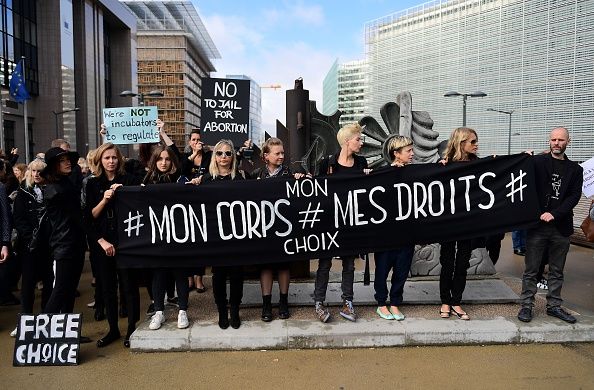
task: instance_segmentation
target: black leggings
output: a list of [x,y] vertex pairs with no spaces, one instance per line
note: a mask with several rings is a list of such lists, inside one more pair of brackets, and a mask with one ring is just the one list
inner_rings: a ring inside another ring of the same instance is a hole
[[442,304],[456,306],[460,305],[466,282],[467,270],[469,266],[469,261],[471,256],[472,246],[470,240],[461,240],[441,243],[440,263],[442,267],[440,277],[440,296]]
[[84,258],[82,255],[75,258],[61,259],[56,259],[55,284],[52,293],[43,311],[46,313],[73,313],[76,291],[82,271],[84,263]]
[[230,295],[229,304],[232,306],[240,306],[243,295],[243,284],[244,276],[243,267],[239,266],[220,266],[216,267],[212,267],[212,274],[213,293],[216,305],[220,308],[226,307],[227,303],[226,282],[228,277],[230,281]]
[[39,250],[29,252],[27,248],[22,248],[22,271],[21,294],[21,313],[25,313],[29,314],[33,313],[33,308],[35,296],[35,290],[37,281],[42,280],[43,286],[41,297],[41,311],[43,311],[52,293],[53,289],[54,276],[51,262],[47,253],[43,253]]

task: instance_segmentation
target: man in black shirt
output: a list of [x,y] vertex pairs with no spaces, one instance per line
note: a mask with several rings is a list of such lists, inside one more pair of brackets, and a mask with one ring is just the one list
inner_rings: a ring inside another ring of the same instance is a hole
[[570,141],[568,130],[562,127],[552,129],[550,136],[550,153],[534,156],[535,178],[541,212],[540,220],[537,226],[529,230],[527,234],[527,247],[522,285],[521,302],[522,307],[518,314],[518,319],[524,322],[529,322],[532,318],[532,309],[534,305],[534,296],[537,290],[537,276],[540,263],[545,253],[549,254],[549,270],[547,302],[547,314],[553,316],[570,323],[576,323],[576,318],[562,309],[561,289],[563,282],[563,271],[570,244],[569,237],[573,232],[573,209],[577,204],[581,196],[583,176],[583,168],[575,162],[569,160],[565,154],[566,148]]

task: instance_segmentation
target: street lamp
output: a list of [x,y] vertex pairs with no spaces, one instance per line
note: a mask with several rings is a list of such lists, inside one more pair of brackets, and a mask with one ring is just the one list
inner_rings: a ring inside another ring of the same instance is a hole
[[472,93],[461,93],[453,91],[451,91],[444,94],[444,97],[451,97],[462,96],[463,98],[463,125],[465,128],[466,124],[466,102],[468,97],[485,97],[488,95],[487,94],[481,91],[477,91]]
[[80,108],[76,107],[75,108],[61,111],[57,112],[56,111],[52,111],[55,117],[55,131],[56,139],[60,138],[59,135],[59,129],[58,116],[70,112],[80,111]]
[[512,121],[512,115],[514,111],[514,110],[507,111],[503,110],[497,110],[492,108],[488,108],[487,111],[496,112],[504,114],[509,115],[509,120],[508,139],[508,143],[507,154],[510,155],[511,153],[511,143],[512,129],[511,125]]
[[153,90],[146,93],[135,93],[130,90],[125,90],[120,93],[121,98],[122,97],[134,97],[138,96],[139,98],[139,106],[144,106],[144,98],[147,97],[163,97],[164,95],[163,91],[157,90]]

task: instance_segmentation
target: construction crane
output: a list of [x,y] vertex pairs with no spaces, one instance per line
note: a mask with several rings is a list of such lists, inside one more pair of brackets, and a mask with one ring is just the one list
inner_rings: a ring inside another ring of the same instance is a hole
[[276,90],[281,88],[283,87],[279,84],[272,84],[268,85],[260,86],[260,88],[267,88]]

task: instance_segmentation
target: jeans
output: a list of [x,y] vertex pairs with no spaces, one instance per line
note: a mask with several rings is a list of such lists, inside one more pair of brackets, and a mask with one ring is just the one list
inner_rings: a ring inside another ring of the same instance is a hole
[[388,293],[386,280],[391,269],[392,270],[391,285],[389,294],[390,298],[390,305],[395,306],[401,305],[403,301],[403,289],[410,270],[414,252],[414,246],[404,246],[391,251],[379,252],[375,253],[375,275],[374,284],[375,294],[374,296],[379,306],[385,306]]
[[219,309],[226,308],[227,304],[226,282],[228,277],[230,282],[230,293],[229,302],[230,306],[240,306],[243,295],[243,286],[244,276],[243,267],[239,266],[212,266],[212,277],[213,293],[216,305]]
[[454,241],[441,243],[440,263],[442,267],[440,277],[440,296],[442,304],[454,306],[459,306],[462,299],[463,292],[465,288],[467,271],[472,249],[471,240],[464,240],[460,241]]
[[[189,287],[188,280],[188,272],[184,269],[173,269],[159,268],[153,270],[153,276],[152,285],[154,297],[154,306],[156,311],[164,311],[164,302],[168,281],[170,279],[170,275],[173,274],[175,281],[175,285],[177,289],[179,310],[188,310]],[[168,297],[173,298],[173,294]]]
[[513,248],[515,250],[520,250],[525,251],[526,249],[526,234],[527,234],[526,230],[518,230],[512,232],[512,236]]
[[[326,258],[320,259],[316,276],[314,294],[314,300],[317,302],[323,302],[326,297],[327,288],[329,280],[329,274],[332,264],[332,258]],[[342,256],[342,271],[341,290],[342,292],[341,299],[352,301],[354,295],[353,291],[354,275],[354,256]]]
[[563,281],[563,272],[567,254],[570,246],[570,242],[569,237],[562,236],[552,223],[547,223],[541,221],[537,227],[528,231],[527,236],[527,250],[525,260],[526,267],[523,275],[522,284],[522,292],[520,296],[522,307],[526,307],[530,308],[534,306],[534,296],[537,291],[537,276],[545,253],[548,253],[549,268],[548,281],[547,308],[557,307],[562,304],[561,292]]

